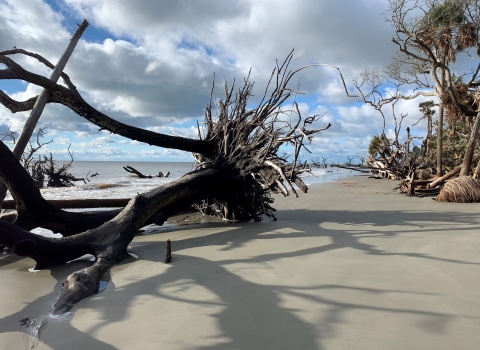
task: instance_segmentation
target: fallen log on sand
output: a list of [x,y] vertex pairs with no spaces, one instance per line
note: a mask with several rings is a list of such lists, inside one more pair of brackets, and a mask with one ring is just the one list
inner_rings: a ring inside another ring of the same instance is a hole
[[[428,185],[428,188],[432,188],[436,186],[441,184],[452,177],[460,173],[461,168],[461,164],[448,173],[437,179]],[[472,159],[472,163],[477,162],[480,160],[480,154],[478,154]]]
[[[75,199],[53,200],[47,200],[48,203],[57,208],[64,209],[73,209],[96,208],[125,207],[132,198],[121,198],[115,199]],[[1,209],[16,209],[15,202],[14,200],[6,200],[2,205]]]

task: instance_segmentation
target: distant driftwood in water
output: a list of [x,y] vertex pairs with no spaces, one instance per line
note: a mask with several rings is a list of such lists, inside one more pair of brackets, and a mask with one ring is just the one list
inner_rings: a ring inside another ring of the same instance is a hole
[[[130,166],[125,166],[127,167],[123,167],[126,171],[137,175],[140,178],[154,178],[150,175],[145,175],[139,171],[134,168]],[[171,172],[167,172],[166,174],[164,174],[161,172],[160,172],[154,177],[169,177],[170,173]]]
[[166,172],[168,173],[164,174],[161,172],[159,172],[157,176],[156,174],[156,177],[165,177],[165,178],[169,177],[170,173],[171,172]]
[[369,173],[372,168],[364,166],[352,164],[353,165],[343,164],[332,164],[329,166],[333,167],[345,169],[349,170],[358,171],[364,173]]
[[127,167],[123,167],[127,172],[135,174],[140,178],[151,178],[153,177],[149,175],[145,175],[140,172],[134,168],[130,166],[125,166]]

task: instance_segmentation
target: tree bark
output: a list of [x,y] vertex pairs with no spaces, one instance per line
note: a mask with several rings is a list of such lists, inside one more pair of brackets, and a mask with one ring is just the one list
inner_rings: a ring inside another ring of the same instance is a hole
[[62,293],[54,308],[53,314],[60,314],[66,312],[78,301],[96,293],[99,280],[102,274],[114,264],[120,262],[125,256],[128,245],[140,229],[152,216],[161,214],[166,218],[177,213],[188,204],[192,204],[203,198],[218,196],[237,192],[243,185],[240,173],[232,167],[222,166],[218,168],[203,169],[186,175],[182,178],[140,195],[131,200],[125,209],[113,219],[94,229],[69,237],[58,239],[44,237],[33,234],[6,222],[0,221],[0,245],[11,248],[18,256],[27,256],[35,260],[35,269],[44,269],[70,261],[86,254],[93,254],[97,259],[93,265],[70,275],[64,284]]
[[[107,130],[111,132],[128,138],[134,140],[156,146],[166,148],[176,149],[188,152],[211,155],[214,149],[215,143],[213,140],[201,140],[162,134],[128,125],[117,121],[98,111],[84,100],[77,90],[68,88],[55,83],[51,81],[47,78],[27,71],[8,57],[0,54],[0,62],[7,66],[7,68],[0,70],[0,79],[19,79],[43,87],[51,92],[49,103],[58,103],[67,107],[83,118],[98,126],[102,130]],[[26,110],[31,104],[31,99],[22,103],[14,100],[4,94],[0,94],[0,102],[6,107],[13,106],[17,109]]]
[[[51,200],[47,200],[47,202],[56,208],[63,209],[72,209],[95,208],[116,208],[125,207],[132,198],[103,198],[101,199],[71,199]],[[14,200],[5,200],[2,206],[2,209],[16,209],[16,205]]]
[[0,141],[0,177],[7,186],[11,193],[16,203],[17,214],[16,225],[25,229],[30,230],[37,227],[43,227],[61,233],[65,236],[72,235],[93,228],[97,227],[116,216],[119,211],[112,211],[80,213],[66,212],[54,207],[50,204],[41,196],[40,191],[25,169],[15,157],[5,144]]
[[[140,228],[151,220],[161,225],[168,217],[194,205],[197,210],[226,219],[259,221],[263,215],[275,220],[275,209],[270,205],[274,200],[270,194],[280,187],[288,194],[287,186],[295,194],[294,183],[306,192],[307,188],[298,175],[305,171],[297,166],[298,156],[306,141],[311,142],[311,136],[329,128],[331,124],[322,128],[310,129],[311,124],[317,121],[321,116],[302,117],[296,103],[298,118],[296,123],[279,124],[277,118],[282,112],[283,103],[291,96],[292,90],[287,86],[294,74],[308,66],[295,70],[289,70],[288,66],[293,56],[292,50],[282,65],[277,65],[273,71],[264,95],[259,105],[254,108],[249,107],[248,98],[252,96],[253,82],[246,78],[242,87],[236,89],[225,84],[225,98],[221,100],[213,99],[213,89],[210,100],[205,109],[205,120],[203,134],[199,128],[199,140],[189,139],[159,134],[122,124],[102,114],[86,103],[74,88],[66,88],[25,70],[0,52],[0,62],[8,67],[0,71],[0,79],[11,79],[18,78],[51,90],[51,101],[61,103],[97,125],[135,140],[146,142],[159,146],[192,152],[199,170],[189,173],[178,179],[132,199],[121,213],[105,223],[95,214],[90,220],[87,213],[69,213],[53,207],[42,198],[39,191],[25,170],[4,144],[0,142],[0,177],[4,179],[14,198],[18,215],[15,225],[26,227],[56,227],[71,235],[60,239],[41,237],[5,222],[0,222],[0,244],[12,248],[17,255],[33,257],[37,268],[41,269],[64,263],[85,254],[93,254],[97,259],[94,265],[68,276],[62,294],[54,309],[54,313],[66,312],[76,302],[96,292],[100,276],[112,265],[122,260],[128,245]],[[292,161],[288,161],[288,155],[283,155],[285,143],[294,146]],[[9,105],[8,101],[0,93],[0,103]],[[81,225],[95,228],[79,232]],[[212,107],[217,107],[218,112],[212,113]],[[97,225],[93,226],[93,220],[97,220]],[[270,98],[265,94],[270,90]]]
[[480,161],[478,161],[473,177],[473,178],[478,179],[480,176]]
[[[442,176],[443,170],[443,159],[442,161],[443,153],[443,129],[444,109],[441,97],[440,99],[439,114],[438,121],[437,144],[437,176]],[[445,82],[445,71],[442,67],[440,75],[440,84],[442,84],[442,92]],[[443,60],[445,63],[445,58]]]
[[[19,137],[16,141],[12,152],[17,159],[20,159],[32,135],[40,117],[50,97],[50,90],[44,89],[37,99]],[[82,23],[77,28],[70,40],[70,42],[52,72],[49,79],[53,82],[56,83],[60,77],[75,47],[83,33],[88,26],[88,22],[84,19]],[[4,183],[0,181],[0,207],[1,207],[6,194],[7,187]]]
[[480,127],[480,111],[479,111],[475,120],[474,125],[472,129],[463,160],[461,167],[460,176],[469,176],[471,172],[473,155],[477,140]]
[[442,176],[443,170],[442,171],[443,163],[442,157],[443,155],[443,125],[444,109],[442,105],[440,105],[439,110],[438,126],[437,139],[437,172],[436,176]]

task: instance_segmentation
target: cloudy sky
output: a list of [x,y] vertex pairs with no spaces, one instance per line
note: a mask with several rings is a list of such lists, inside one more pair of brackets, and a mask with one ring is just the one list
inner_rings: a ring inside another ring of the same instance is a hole
[[[162,0],[0,0],[0,52],[15,47],[40,53],[55,64],[65,48],[78,23],[85,18],[90,24],[76,48],[65,70],[86,100],[104,113],[125,123],[164,133],[196,138],[196,120],[203,120],[203,109],[208,99],[214,72],[218,86],[223,81],[243,80],[251,66],[256,96],[261,95],[277,59],[282,61],[293,48],[296,52],[290,68],[297,68],[309,63],[327,63],[340,67],[353,94],[352,78],[366,68],[383,68],[395,52],[395,46],[391,41],[393,30],[383,17],[387,0],[178,0],[174,1]],[[302,115],[325,114],[322,122],[334,124],[331,128],[315,138],[310,148],[313,156],[323,156],[332,161],[346,161],[348,156],[366,150],[370,137],[380,132],[383,122],[378,112],[346,95],[336,72],[332,69],[315,67],[304,70],[293,83],[305,94],[297,97]],[[193,158],[188,153],[152,147],[101,131],[61,105],[48,105],[40,120],[40,126],[47,127],[49,139],[55,140],[49,147],[62,159],[70,142],[76,160],[114,160],[189,161]],[[40,88],[18,81],[0,81],[0,88],[19,101],[40,93]],[[0,105],[0,133],[6,128],[20,131],[29,113],[12,114]],[[409,113],[404,125],[411,125],[420,118],[417,100],[397,104],[398,112]],[[29,70],[49,76],[49,71],[31,59],[12,57]],[[413,128],[422,134],[426,126],[421,123]],[[256,104],[255,95],[250,103]]]

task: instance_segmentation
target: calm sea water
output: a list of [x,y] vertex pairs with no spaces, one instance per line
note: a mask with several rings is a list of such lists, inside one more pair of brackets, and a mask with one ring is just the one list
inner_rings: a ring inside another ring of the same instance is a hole
[[[186,173],[194,169],[193,162],[124,162],[74,161],[70,172],[78,178],[85,178],[90,172],[86,185],[82,181],[76,182],[74,187],[62,188],[45,188],[41,190],[43,196],[47,199],[76,199],[99,198],[131,198],[139,193],[143,193],[168,182],[178,179]],[[352,175],[348,170],[332,168],[333,169],[316,169],[312,172],[315,176],[308,175],[304,178],[304,182],[309,186],[330,181]],[[150,175],[154,176],[160,172],[165,173],[170,172],[169,178],[162,178],[154,177],[150,179],[141,179],[125,171],[122,167],[130,165],[145,175]],[[97,172],[98,176],[92,177],[90,176]],[[7,199],[12,199],[9,195]]]

